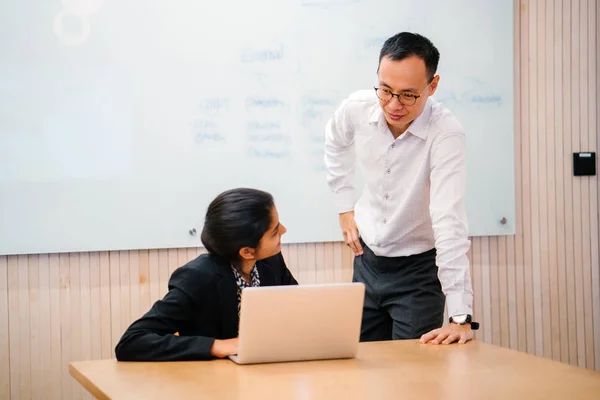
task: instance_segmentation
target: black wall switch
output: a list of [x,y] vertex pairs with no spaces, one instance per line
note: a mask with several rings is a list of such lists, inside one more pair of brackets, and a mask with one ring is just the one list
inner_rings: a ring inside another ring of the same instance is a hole
[[579,152],[577,153],[573,153],[573,164],[574,176],[596,176],[596,152]]

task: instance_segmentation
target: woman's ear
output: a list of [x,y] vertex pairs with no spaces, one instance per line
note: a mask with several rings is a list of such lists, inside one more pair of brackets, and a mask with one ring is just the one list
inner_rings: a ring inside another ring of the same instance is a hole
[[240,259],[245,260],[250,260],[254,259],[256,251],[256,249],[249,247],[244,247],[239,250]]

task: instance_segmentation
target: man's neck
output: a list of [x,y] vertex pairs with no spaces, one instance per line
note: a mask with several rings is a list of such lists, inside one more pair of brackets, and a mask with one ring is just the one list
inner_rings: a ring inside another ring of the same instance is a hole
[[410,124],[407,125],[403,127],[399,127],[391,126],[388,123],[388,127],[394,138],[395,140],[407,131]]

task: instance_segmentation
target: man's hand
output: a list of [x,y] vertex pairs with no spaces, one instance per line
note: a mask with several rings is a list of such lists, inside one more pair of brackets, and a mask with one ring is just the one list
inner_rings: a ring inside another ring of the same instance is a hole
[[458,325],[460,324],[450,323],[450,324],[441,328],[435,329],[423,335],[420,339],[420,343],[443,344],[450,344],[456,341],[460,344],[464,344],[468,341],[473,339],[474,334],[471,328],[470,324]]
[[342,230],[344,236],[345,242],[353,251],[356,257],[363,254],[363,250],[359,240],[358,229],[354,219],[354,211],[344,213],[340,214],[339,218],[340,226]]
[[224,358],[228,356],[237,354],[238,346],[238,338],[232,338],[234,339],[220,340],[216,339],[214,342],[210,352],[212,356],[219,358]]

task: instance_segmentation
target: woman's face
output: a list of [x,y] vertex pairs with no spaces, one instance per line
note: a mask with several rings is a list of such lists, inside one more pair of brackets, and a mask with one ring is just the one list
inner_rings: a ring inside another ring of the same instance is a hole
[[259,260],[267,258],[277,254],[281,251],[281,236],[285,234],[287,231],[286,227],[280,222],[277,210],[275,206],[273,206],[271,212],[271,223],[267,231],[261,239],[257,248],[256,247],[255,259]]

